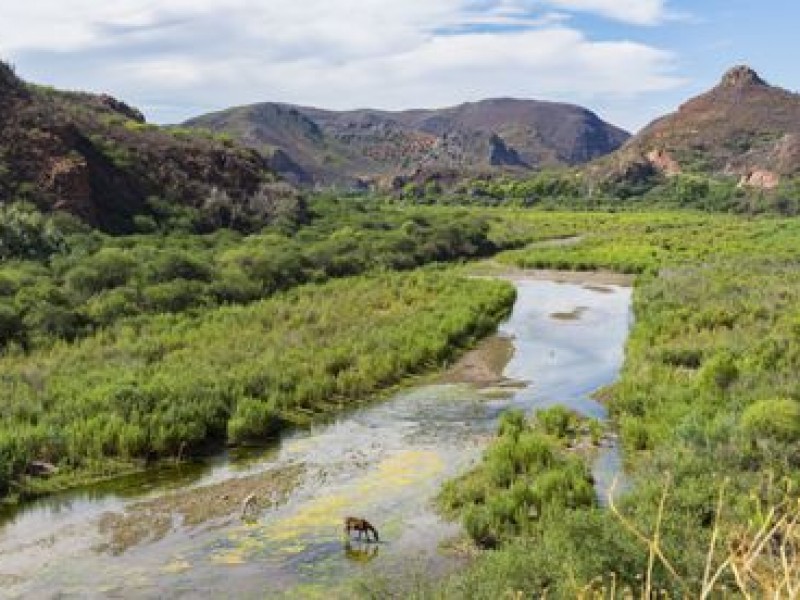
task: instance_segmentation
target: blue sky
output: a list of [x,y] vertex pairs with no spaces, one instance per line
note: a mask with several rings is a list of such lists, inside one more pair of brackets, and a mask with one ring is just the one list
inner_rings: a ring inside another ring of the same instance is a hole
[[24,78],[65,88],[107,92],[142,108],[152,122],[176,122],[202,112],[258,101],[282,101],[340,109],[370,106],[391,109],[445,106],[488,97],[509,96],[556,100],[585,105],[613,122],[633,131],[695,94],[715,84],[726,69],[741,62],[754,66],[768,81],[793,90],[800,88],[800,72],[795,63],[800,4],[786,0],[748,0],[268,0],[40,0],[24,3],[1,0],[4,4],[0,26],[0,55],[13,63]]

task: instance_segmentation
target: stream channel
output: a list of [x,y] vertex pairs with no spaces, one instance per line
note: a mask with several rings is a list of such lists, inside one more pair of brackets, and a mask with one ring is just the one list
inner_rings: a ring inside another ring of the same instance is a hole
[[[622,364],[625,342],[632,322],[630,287],[554,279],[512,277],[518,296],[512,315],[500,328],[498,336],[484,343],[443,378],[401,390],[383,400],[339,416],[336,420],[286,434],[274,447],[244,456],[227,453],[202,462],[148,473],[45,498],[0,516],[0,598],[61,598],[336,597],[335,591],[372,571],[392,577],[409,577],[412,572],[443,573],[459,567],[460,557],[440,550],[443,543],[460,535],[460,526],[441,520],[432,503],[443,482],[467,470],[479,460],[494,431],[499,413],[514,406],[529,412],[559,403],[587,416],[606,419],[606,408],[591,397],[594,391],[615,381]],[[612,444],[598,451],[592,467],[601,501],[622,466],[618,449]],[[381,543],[344,542],[340,525],[346,514],[368,518],[380,531]],[[240,516],[241,499],[251,490],[258,491],[260,505],[247,523]],[[495,381],[474,374],[483,363],[498,363]]]

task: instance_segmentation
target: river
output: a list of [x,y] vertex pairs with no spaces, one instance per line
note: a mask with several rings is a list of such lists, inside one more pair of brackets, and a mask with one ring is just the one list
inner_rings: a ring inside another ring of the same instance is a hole
[[[0,519],[0,596],[11,598],[157,598],[323,596],[373,571],[397,577],[411,576],[415,570],[440,573],[458,567],[459,558],[440,550],[441,543],[458,535],[459,526],[440,520],[431,503],[443,481],[469,469],[477,461],[494,430],[498,414],[512,406],[529,411],[559,403],[588,416],[606,419],[606,410],[591,394],[617,378],[631,321],[631,291],[629,287],[514,279],[519,294],[511,318],[500,327],[499,336],[514,347],[499,384],[485,387],[451,380],[415,386],[325,424],[285,435],[276,446],[245,456],[222,455],[200,464],[159,471],[42,499]],[[381,532],[380,544],[343,543],[340,523],[344,515],[366,516]],[[593,469],[601,498],[621,468],[618,451],[613,445],[598,454]],[[272,490],[248,523],[232,507],[248,486]],[[230,509],[219,514],[212,509],[217,499]]]

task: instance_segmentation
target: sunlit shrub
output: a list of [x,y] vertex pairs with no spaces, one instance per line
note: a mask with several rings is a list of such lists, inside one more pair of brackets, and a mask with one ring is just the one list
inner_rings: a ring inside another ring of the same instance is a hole
[[754,439],[771,439],[783,442],[795,442],[800,440],[800,405],[797,401],[785,398],[756,401],[744,411],[741,420],[742,427],[746,435]]

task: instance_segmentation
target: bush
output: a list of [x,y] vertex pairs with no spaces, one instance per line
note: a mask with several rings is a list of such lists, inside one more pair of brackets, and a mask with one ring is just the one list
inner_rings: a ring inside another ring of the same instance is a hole
[[65,284],[70,291],[82,297],[89,297],[104,290],[110,289],[126,284],[136,268],[136,261],[130,254],[123,250],[115,248],[104,248],[69,271],[65,276]]
[[733,356],[725,351],[714,356],[705,363],[700,372],[700,380],[702,384],[713,389],[724,390],[728,388],[735,382],[739,375],[739,369]]
[[800,404],[793,400],[783,398],[759,401],[749,406],[744,412],[741,419],[741,425],[746,435],[752,439],[771,439],[783,442],[796,442],[800,440]]
[[137,294],[134,290],[127,288],[119,288],[102,293],[90,299],[86,306],[86,314],[95,322],[101,325],[110,325],[122,318],[134,315],[139,313]]
[[230,442],[237,443],[262,440],[279,432],[282,426],[280,412],[276,410],[273,403],[249,398],[243,398],[238,401],[236,408],[227,426],[227,435]]
[[149,266],[148,280],[157,283],[169,282],[178,279],[204,281],[211,281],[213,272],[208,264],[197,257],[182,252],[167,252],[159,255]]
[[575,433],[577,421],[576,416],[569,410],[562,406],[558,405],[537,412],[536,416],[536,420],[545,433],[560,438],[564,438]]
[[205,295],[206,286],[198,282],[180,279],[169,282],[148,286],[142,290],[143,303],[151,312],[180,312],[192,307],[204,304],[207,299]]
[[47,218],[30,205],[18,203],[7,206],[0,206],[0,260],[7,260],[13,258],[26,258],[30,259],[45,258],[65,249],[65,241],[63,235],[54,224],[52,220]]

